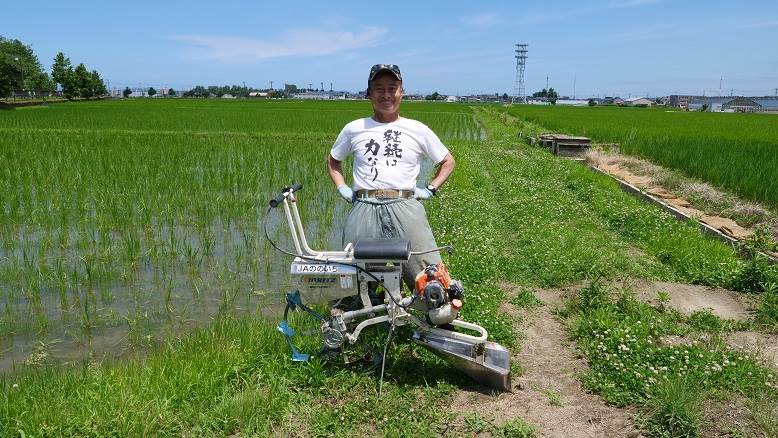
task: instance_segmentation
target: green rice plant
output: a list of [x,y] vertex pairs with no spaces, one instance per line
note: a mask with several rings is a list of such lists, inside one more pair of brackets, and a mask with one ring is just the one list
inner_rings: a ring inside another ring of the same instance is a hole
[[541,125],[551,130],[592,137],[596,142],[620,144],[622,152],[647,158],[658,164],[679,170],[688,175],[699,178],[753,200],[778,208],[778,186],[772,182],[778,180],[778,159],[777,149],[778,128],[771,116],[759,114],[725,114],[670,111],[654,109],[604,107],[589,107],[585,108],[520,105],[507,110],[510,114]]

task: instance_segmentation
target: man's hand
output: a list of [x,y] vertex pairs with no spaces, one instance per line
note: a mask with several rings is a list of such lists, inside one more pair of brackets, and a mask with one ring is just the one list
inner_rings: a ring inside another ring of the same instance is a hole
[[351,203],[353,199],[353,193],[352,189],[348,186],[344,184],[344,185],[339,186],[337,189],[339,193],[347,202]]
[[433,197],[433,192],[426,188],[415,187],[414,194],[415,199],[424,200],[429,199]]

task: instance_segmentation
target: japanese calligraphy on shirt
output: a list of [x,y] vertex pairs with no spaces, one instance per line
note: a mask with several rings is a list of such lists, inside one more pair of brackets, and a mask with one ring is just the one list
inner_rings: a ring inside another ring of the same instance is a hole
[[378,176],[379,172],[377,164],[379,163],[379,152],[382,152],[381,156],[384,157],[386,167],[392,167],[397,165],[399,159],[402,159],[402,151],[400,137],[403,132],[395,130],[386,129],[383,134],[382,145],[372,138],[365,144],[365,149],[364,154],[367,162],[370,166],[370,173],[374,182]]

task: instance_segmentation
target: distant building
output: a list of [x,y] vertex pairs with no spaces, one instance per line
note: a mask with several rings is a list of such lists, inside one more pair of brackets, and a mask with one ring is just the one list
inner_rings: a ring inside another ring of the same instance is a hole
[[327,100],[331,99],[331,94],[324,92],[305,92],[301,93],[298,93],[291,96],[296,99],[311,100]]
[[456,96],[452,95],[448,96],[447,96],[445,100],[447,102],[456,102],[460,99]]
[[260,92],[256,91],[254,92],[250,92],[249,95],[250,98],[267,98],[269,97],[269,93],[267,92]]
[[669,106],[687,109],[689,102],[698,96],[684,95],[671,95],[667,97],[667,105]]
[[236,97],[231,94],[227,93],[228,94],[224,94],[220,97],[223,99],[235,99]]
[[688,103],[688,109],[692,110],[714,112],[755,112],[762,111],[762,106],[753,99],[747,97],[717,96],[715,97],[695,97]]
[[753,100],[761,106],[761,111],[763,112],[778,113],[778,97],[764,97],[760,98],[753,98]]
[[588,100],[582,99],[559,99],[554,103],[557,105],[578,106],[587,106],[588,104]]
[[623,104],[627,106],[644,107],[652,106],[654,102],[653,100],[643,97],[636,97],[630,98],[624,100]]

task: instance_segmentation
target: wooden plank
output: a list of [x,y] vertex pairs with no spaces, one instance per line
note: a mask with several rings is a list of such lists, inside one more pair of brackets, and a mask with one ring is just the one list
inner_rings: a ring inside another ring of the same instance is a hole
[[[622,190],[634,196],[655,204],[678,219],[678,220],[693,221],[697,223],[703,233],[720,240],[728,244],[734,249],[743,244],[739,241],[706,224],[701,222],[666,203],[660,198],[655,197],[637,187],[598,168],[591,165],[583,159],[579,161],[591,170],[607,176],[613,179],[618,183]],[[759,253],[764,256],[773,263],[778,263],[778,258],[766,253],[760,251]]]

